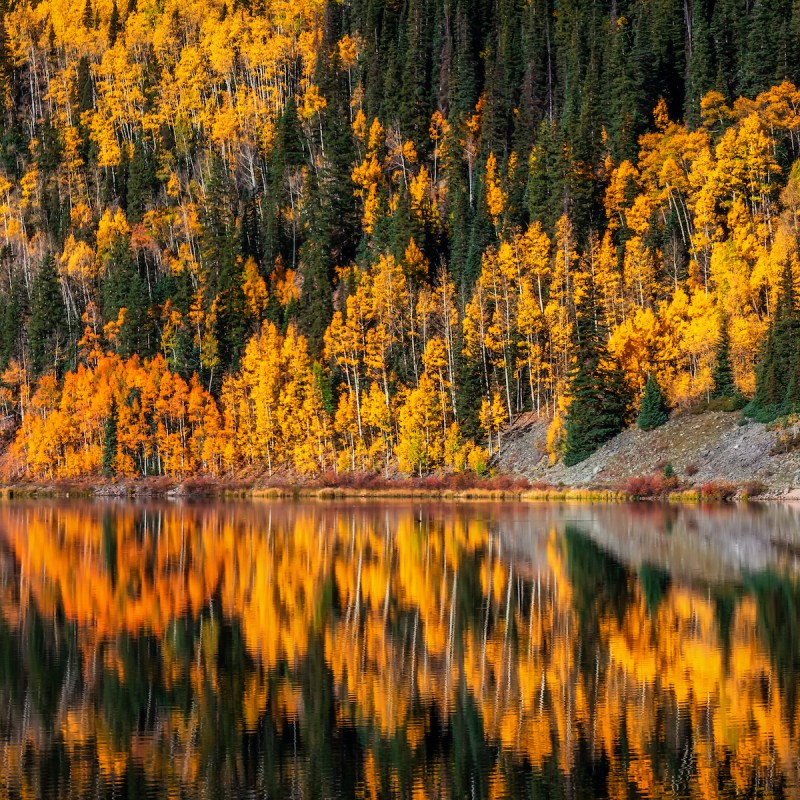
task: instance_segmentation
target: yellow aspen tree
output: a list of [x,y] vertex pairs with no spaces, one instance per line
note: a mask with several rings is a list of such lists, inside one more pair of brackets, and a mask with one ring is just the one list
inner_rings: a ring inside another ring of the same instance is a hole
[[407,391],[401,402],[398,412],[398,437],[396,452],[400,469],[408,473],[415,473],[421,476],[441,466],[444,455],[444,440],[439,397],[433,382],[427,373],[423,373],[416,388]]
[[497,231],[499,227],[500,218],[505,209],[507,198],[506,194],[502,190],[498,173],[498,167],[496,158],[493,152],[490,152],[486,166],[485,185],[487,209]]
[[449,425],[448,420],[450,409],[450,399],[449,395],[450,383],[447,378],[448,368],[448,362],[445,345],[441,338],[435,336],[428,339],[422,361],[427,374],[433,378],[437,387],[440,401],[441,419],[443,428],[442,435],[446,438]]
[[387,404],[383,389],[378,383],[373,381],[363,399],[362,410],[365,424],[370,432],[371,440],[368,449],[368,454],[372,467],[382,469],[388,478],[393,452],[393,428],[392,411]]

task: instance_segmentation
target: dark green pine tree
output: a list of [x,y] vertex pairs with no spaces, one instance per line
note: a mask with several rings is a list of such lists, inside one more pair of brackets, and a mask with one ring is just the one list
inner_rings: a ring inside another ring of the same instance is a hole
[[788,264],[784,269],[780,293],[756,372],[756,390],[752,400],[745,409],[745,413],[761,421],[770,421],[784,413],[787,397],[792,397],[800,384],[793,380],[798,368],[798,351],[800,347],[800,317],[796,308],[791,268]]
[[131,252],[127,238],[119,236],[113,243],[106,257],[106,270],[101,293],[103,317],[106,321],[115,321],[118,317],[121,309],[125,309],[123,320],[119,335],[119,349],[121,354],[127,356],[136,353],[143,356],[151,355],[149,307],[147,286],[140,273],[136,260]]
[[700,102],[702,97],[715,86],[716,74],[707,0],[695,0],[691,5],[691,14],[689,18],[691,34],[686,84],[685,118],[690,126],[696,127],[700,120]]
[[571,399],[566,418],[566,433],[564,451],[564,462],[566,466],[572,466],[586,459],[602,445],[623,430],[627,422],[630,402],[623,374],[608,352],[605,331],[597,322],[596,301],[593,292],[589,292],[578,315],[578,333],[579,337],[577,362],[570,379],[570,393]]
[[800,342],[798,342],[792,364],[792,367],[783,402],[780,411],[780,415],[797,414],[800,410]]
[[721,92],[730,100],[746,91],[746,87],[750,82],[743,64],[747,59],[748,6],[753,6],[745,0],[707,0],[707,5],[713,9],[710,16],[710,28],[713,44],[716,73],[714,88]]
[[724,318],[721,325],[721,334],[716,353],[716,362],[713,374],[714,388],[712,394],[713,398],[733,399],[739,396],[734,377],[730,354],[730,337],[727,322]]
[[0,303],[0,371],[4,370],[11,359],[18,356],[20,336],[22,328],[22,307],[23,291],[22,282],[20,276],[15,276],[8,288],[4,303]]
[[431,114],[433,110],[430,106],[430,96],[428,91],[429,55],[428,38],[431,34],[431,27],[425,15],[424,3],[420,0],[409,0],[407,22],[404,27],[406,40],[404,53],[405,63],[402,73],[398,111],[403,134],[421,144],[427,141],[427,133]]
[[641,430],[650,431],[662,425],[668,421],[668,410],[662,390],[654,376],[650,374],[647,379],[636,424]]
[[786,62],[787,44],[792,37],[788,30],[791,18],[791,0],[754,0],[744,28],[743,44],[743,55],[741,67],[742,83],[739,90],[753,96],[765,90],[789,76]]
[[54,257],[48,254],[43,261],[33,282],[31,305],[31,316],[28,328],[28,337],[32,371],[34,375],[40,375],[52,368],[58,370],[65,358],[68,331],[65,305],[61,291],[59,277]]
[[[324,157],[319,169],[309,182],[309,199],[306,205],[307,236],[300,251],[299,264],[303,280],[303,289],[297,310],[300,330],[307,336],[312,354],[317,355],[322,349],[324,333],[333,312],[333,285],[335,265],[348,263],[355,259],[359,217],[353,192],[341,190],[351,182],[350,176],[356,157],[349,125],[349,91],[346,72],[340,69],[333,38],[339,29],[335,9],[330,10],[330,19],[326,18],[326,37],[333,53],[330,59],[320,59],[317,69],[318,83],[329,102],[321,116],[324,136]],[[322,139],[314,145],[322,153]]]
[[456,363],[456,402],[459,426],[465,437],[478,441],[482,436],[479,413],[482,398],[486,396],[486,390],[482,367],[478,362],[465,356],[463,346],[457,347]]
[[93,27],[94,21],[94,12],[92,7],[91,0],[85,0],[82,20],[84,28],[89,30]]
[[565,180],[567,168],[564,158],[564,144],[557,125],[543,120],[537,133],[534,156],[531,162],[528,178],[527,195],[529,216],[532,221],[539,221],[547,231],[552,232],[558,219],[564,212]]
[[280,207],[293,207],[298,201],[292,194],[292,177],[305,163],[304,153],[297,108],[294,98],[290,96],[276,121],[276,145],[269,156],[268,171],[270,185],[262,202],[261,213],[263,230],[261,234],[264,264],[272,268],[278,256],[282,256],[287,265],[296,268],[299,248],[302,243],[300,227],[293,220],[286,230],[281,224]]
[[217,340],[220,363],[223,372],[235,367],[238,362],[239,353],[245,342],[249,321],[247,316],[243,285],[243,266],[240,250],[241,238],[234,205],[236,201],[233,187],[225,165],[218,156],[213,156],[209,163],[205,187],[205,195],[201,215],[201,233],[200,238],[202,266],[207,273],[214,316],[214,333]]
[[618,161],[624,158],[635,159],[638,151],[638,137],[646,128],[649,109],[645,110],[646,102],[643,85],[647,78],[642,73],[640,62],[645,58],[634,25],[635,20],[620,17],[610,38],[607,57],[611,70],[606,86],[608,107],[610,111],[609,135],[613,154]]
[[116,0],[113,0],[109,23],[108,37],[109,47],[113,47],[116,43],[120,31],[121,25],[120,16]]
[[132,224],[140,222],[144,215],[148,202],[152,202],[158,187],[155,171],[155,161],[154,156],[139,136],[135,141],[133,152],[128,168],[126,191],[126,212],[128,221]]
[[115,401],[112,398],[112,403],[109,414],[104,424],[103,434],[102,467],[102,472],[105,477],[109,478],[116,474],[116,461],[118,442],[118,413]]
[[79,58],[77,67],[76,86],[76,99],[78,107],[80,114],[93,108],[93,88],[91,72],[91,63],[88,57],[84,55]]

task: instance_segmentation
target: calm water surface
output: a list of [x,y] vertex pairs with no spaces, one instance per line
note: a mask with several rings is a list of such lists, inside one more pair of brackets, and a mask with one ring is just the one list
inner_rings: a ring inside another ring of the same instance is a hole
[[653,507],[400,503],[123,504],[81,501],[0,503],[0,798],[160,797],[373,798],[800,797],[800,514],[789,508],[700,510]]

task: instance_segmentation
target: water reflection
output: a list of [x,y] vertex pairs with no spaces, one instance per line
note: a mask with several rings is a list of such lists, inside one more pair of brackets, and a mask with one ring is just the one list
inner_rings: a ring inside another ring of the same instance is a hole
[[657,508],[305,503],[177,505],[11,502],[0,506],[0,798],[126,796],[404,797],[791,797],[800,795],[800,740],[797,677],[800,672],[800,587],[794,576],[800,522],[790,509],[753,512]]

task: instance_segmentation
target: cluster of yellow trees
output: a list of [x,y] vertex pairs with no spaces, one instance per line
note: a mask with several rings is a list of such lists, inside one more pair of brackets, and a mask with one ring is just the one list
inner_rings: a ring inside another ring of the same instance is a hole
[[[267,714],[280,726],[300,720],[307,714],[297,672],[306,658],[322,658],[331,671],[337,723],[374,731],[366,740],[360,772],[366,796],[424,796],[453,792],[451,768],[423,744],[435,712],[443,721],[460,712],[467,692],[497,757],[491,778],[497,797],[509,796],[515,764],[526,763],[538,774],[554,761],[565,780],[577,771],[588,747],[593,763],[607,758],[609,797],[668,797],[679,780],[687,797],[719,798],[792,776],[798,748],[798,698],[786,691],[760,636],[757,601],[746,595],[737,602],[723,643],[714,603],[704,591],[673,584],[653,609],[638,582],[614,589],[631,594],[624,607],[594,605],[596,636],[588,653],[578,640],[582,618],[562,533],[553,528],[538,540],[543,561],[533,565],[505,555],[501,518],[430,510],[260,507],[242,515],[224,509],[174,508],[143,510],[78,507],[57,509],[41,505],[3,507],[0,519],[15,573],[0,584],[4,625],[20,631],[34,610],[45,620],[57,619],[61,608],[67,623],[76,625],[77,658],[92,675],[100,664],[123,685],[138,681],[120,648],[126,636],[154,635],[159,663],[148,665],[164,693],[186,680],[195,702],[162,708],[163,720],[125,742],[115,738],[92,692],[66,688],[54,722],[73,767],[73,786],[91,780],[96,761],[103,781],[121,780],[135,766],[166,787],[203,787],[220,768],[219,715],[212,698],[227,684],[219,653],[222,624],[239,623],[245,650],[254,661],[230,698],[238,733],[255,730]],[[36,779],[22,754],[40,752],[49,733],[27,712],[18,735],[0,740],[6,777],[0,797]],[[406,774],[397,772],[403,759],[378,769],[385,741],[408,753]],[[202,621],[188,645],[175,627],[186,615]],[[323,601],[328,586],[339,600],[335,611]],[[324,645],[309,655],[310,642],[321,639]],[[679,765],[690,756],[691,770]]]
[[[4,372],[1,400],[7,412],[18,412],[22,422],[6,458],[5,473],[42,479],[73,478],[99,473],[107,457],[112,471],[121,475],[170,475],[178,478],[200,473],[216,476],[238,472],[317,474],[334,470],[387,470],[397,462],[406,472],[421,474],[437,468],[483,471],[488,457],[483,449],[463,440],[453,416],[445,352],[441,340],[431,336],[422,358],[426,366],[416,386],[389,398],[373,347],[388,347],[388,338],[376,345],[374,336],[367,336],[367,347],[362,349],[361,310],[344,320],[338,313],[331,326],[328,348],[353,381],[334,410],[326,398],[327,380],[322,368],[310,360],[306,340],[291,326],[283,335],[269,322],[247,343],[240,370],[224,380],[219,403],[202,387],[196,374],[188,383],[170,369],[163,355],[145,361],[136,356],[126,359],[111,351],[104,352],[90,326],[83,338],[85,363],[59,383],[52,374],[43,376],[33,390],[16,362]],[[360,386],[361,372],[370,377],[373,369],[377,379]],[[107,428],[113,415],[114,433]]]

